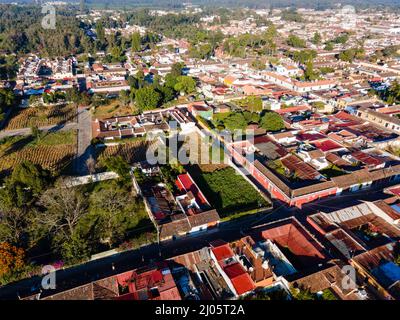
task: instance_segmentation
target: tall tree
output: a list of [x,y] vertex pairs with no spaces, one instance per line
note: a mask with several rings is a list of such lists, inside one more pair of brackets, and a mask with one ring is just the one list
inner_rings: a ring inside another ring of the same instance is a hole
[[58,241],[62,242],[71,239],[75,233],[75,229],[79,221],[87,212],[88,206],[88,202],[83,193],[76,189],[71,187],[67,187],[66,182],[61,182],[58,187],[52,188],[45,191],[40,198],[39,203],[45,210],[44,212],[40,217],[43,224],[47,225],[50,232],[54,234]]
[[14,273],[20,271],[24,267],[25,263],[24,258],[25,260],[25,253],[23,249],[13,246],[6,242],[0,242],[0,279],[2,283],[5,277],[11,275]]
[[134,34],[133,32],[131,46],[133,52],[137,52],[141,51],[141,37],[139,32],[135,32]]
[[149,86],[148,87],[144,87],[137,90],[135,96],[135,102],[137,107],[141,110],[149,110],[157,108],[162,98],[160,94],[153,87]]
[[262,115],[260,122],[260,126],[268,131],[276,131],[284,129],[284,122],[281,116],[278,114],[274,112],[267,112],[263,117]]
[[184,92],[182,93],[188,94],[193,93],[196,89],[196,82],[192,77],[188,76],[179,76],[177,79],[177,83],[175,84],[174,89],[179,92]]

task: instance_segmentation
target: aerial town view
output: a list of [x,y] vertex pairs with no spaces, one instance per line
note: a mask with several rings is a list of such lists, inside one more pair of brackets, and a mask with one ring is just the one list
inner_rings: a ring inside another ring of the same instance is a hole
[[270,0],[195,0],[191,3],[178,0],[23,1],[9,2],[0,2],[0,300],[133,300],[228,301],[245,304],[255,300],[289,301],[310,300],[400,300],[400,1]]

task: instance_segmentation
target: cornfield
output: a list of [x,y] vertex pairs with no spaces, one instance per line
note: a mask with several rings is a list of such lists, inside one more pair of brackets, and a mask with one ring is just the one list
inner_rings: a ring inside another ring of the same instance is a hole
[[76,152],[76,145],[59,145],[57,146],[46,146],[28,147],[5,156],[0,156],[0,171],[7,171],[11,169],[21,162],[27,160],[39,165],[48,170],[54,173],[61,170],[71,162]]
[[146,160],[146,153],[148,149],[152,142],[146,141],[135,141],[133,142],[129,142],[112,146],[109,146],[102,150],[98,157],[98,163],[102,163],[106,159],[112,157],[118,156],[122,156],[124,160],[131,164],[134,163],[144,161]]
[[19,109],[13,113],[5,128],[6,130],[10,130],[30,127],[33,126],[41,127],[45,126],[61,124],[76,121],[76,108],[71,105],[62,105],[60,106],[38,107],[34,107],[23,109]]

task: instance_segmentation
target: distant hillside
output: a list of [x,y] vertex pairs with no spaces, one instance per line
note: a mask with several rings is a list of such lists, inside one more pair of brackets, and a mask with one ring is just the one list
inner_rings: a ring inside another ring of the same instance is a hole
[[[195,5],[214,7],[239,7],[262,8],[270,8],[271,6],[276,8],[292,6],[293,7],[312,8],[323,9],[335,7],[339,4],[345,5],[348,4],[353,5],[357,8],[383,6],[400,7],[400,1],[396,0],[194,0],[190,1],[184,0],[86,0],[85,4],[91,8],[112,9],[128,9],[140,7],[176,9],[183,8],[182,4],[190,2]],[[34,3],[37,1],[33,0],[0,0],[0,3],[8,3],[15,2],[23,4]],[[61,1],[77,4],[80,0],[58,0]]]

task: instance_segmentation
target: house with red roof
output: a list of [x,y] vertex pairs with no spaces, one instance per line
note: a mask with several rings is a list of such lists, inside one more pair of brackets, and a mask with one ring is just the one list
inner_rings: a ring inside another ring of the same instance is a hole
[[223,276],[228,285],[232,291],[238,296],[242,296],[247,294],[251,292],[257,287],[241,263],[239,262],[234,253],[228,244],[220,244],[217,246],[211,248],[211,256],[214,260],[219,271]]
[[156,268],[151,268],[139,269],[132,272],[123,273],[116,276],[121,293],[116,299],[119,300],[181,300],[181,296],[174,280],[171,272],[167,265],[164,264]]

